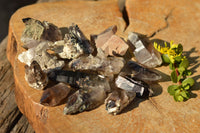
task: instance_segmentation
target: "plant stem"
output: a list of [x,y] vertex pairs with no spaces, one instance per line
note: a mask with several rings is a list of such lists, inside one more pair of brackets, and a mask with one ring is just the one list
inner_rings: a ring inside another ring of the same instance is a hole
[[[174,64],[175,70],[177,77],[179,76],[179,73],[175,63]],[[181,82],[181,81],[179,80],[178,82],[180,86]]]

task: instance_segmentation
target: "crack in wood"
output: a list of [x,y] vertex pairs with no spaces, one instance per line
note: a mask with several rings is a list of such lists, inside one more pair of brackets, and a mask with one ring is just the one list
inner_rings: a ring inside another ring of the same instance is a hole
[[164,20],[165,20],[166,24],[164,27],[160,28],[154,32],[150,35],[147,37],[151,38],[154,37],[157,33],[162,31],[168,28],[169,26],[168,18],[169,19],[172,15],[172,11],[173,13],[174,8],[170,10],[170,11],[166,16]]
[[126,8],[126,6],[124,6],[124,8],[122,12],[123,20],[125,21],[126,25],[124,29],[124,31],[128,28],[129,24],[130,24],[128,14]]
[[5,132],[10,133],[18,122],[21,118],[22,117],[22,113],[18,110],[18,108],[15,110],[19,112],[19,113],[15,118],[11,124],[10,126],[9,124],[9,127],[7,131]]
[[161,108],[152,97],[149,97],[149,100],[153,107],[163,116],[164,116],[163,111],[162,113]]
[[130,21],[129,23],[129,19],[127,11],[126,6],[125,7],[126,0],[118,0],[118,6],[120,11],[122,15],[122,17],[126,25],[125,25],[123,33],[124,31],[125,33],[125,31],[129,25]]

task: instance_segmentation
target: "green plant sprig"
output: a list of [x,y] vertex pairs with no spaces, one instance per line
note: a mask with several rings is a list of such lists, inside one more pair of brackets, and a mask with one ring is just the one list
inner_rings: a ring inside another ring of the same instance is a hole
[[155,49],[159,51],[162,55],[161,55],[163,62],[169,64],[169,68],[172,70],[171,75],[171,79],[173,83],[179,83],[176,85],[170,85],[168,88],[168,93],[173,96],[175,101],[181,102],[190,98],[188,90],[194,85],[194,80],[191,78],[186,77],[189,76],[192,74],[190,70],[188,70],[189,64],[189,63],[188,59],[184,56],[182,54],[183,50],[183,46],[180,44],[174,44],[172,40],[170,43],[170,47],[168,47],[166,42],[165,41],[165,46],[163,47],[155,42],[154,41],[154,45]]

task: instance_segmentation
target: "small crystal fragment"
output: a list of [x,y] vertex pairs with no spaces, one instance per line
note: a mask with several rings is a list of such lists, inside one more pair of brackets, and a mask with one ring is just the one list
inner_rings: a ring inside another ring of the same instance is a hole
[[23,63],[24,63],[29,66],[30,66],[32,61],[35,56],[35,49],[33,48],[28,49],[27,51],[23,52],[22,53],[18,55],[18,60]]
[[117,32],[117,26],[115,25],[113,26],[112,26],[107,29],[98,35],[91,35],[91,41],[96,44],[97,49],[98,48],[101,48],[111,37],[113,35]]
[[48,22],[49,21],[43,21],[44,30],[43,35],[44,36],[42,36],[44,40],[47,40],[53,42],[60,40],[62,40],[62,35],[61,31],[57,26],[53,24]]
[[53,69],[60,69],[65,65],[64,61],[62,61],[58,60],[56,56],[50,54],[46,51],[48,48],[49,47],[47,43],[46,42],[42,42],[40,43],[35,47],[29,49],[25,52],[23,52],[18,56],[18,60],[19,58],[20,62],[25,63],[29,66],[30,66],[30,63],[34,60],[38,62],[43,71],[49,71]]
[[162,64],[162,60],[159,52],[156,50],[155,49],[148,39],[148,38],[143,36],[143,37],[137,34],[132,32],[132,33],[129,34],[128,39],[130,43],[128,44],[130,44],[130,48],[132,48],[134,54],[137,61],[141,64],[147,67],[152,68],[153,68]]
[[62,69],[65,64],[64,61],[60,60],[58,60],[56,56],[51,55],[45,51],[42,51],[42,53],[36,55],[34,59],[34,60],[38,61],[38,62],[41,66],[42,70],[46,72],[50,71],[54,69]]
[[115,90],[111,93],[109,95],[106,99],[105,102],[107,112],[114,115],[118,114],[128,105],[132,102],[136,95],[137,94],[133,91],[129,91],[123,90],[117,89],[119,90]]
[[46,73],[43,72],[39,64],[35,61],[33,61],[30,66],[30,67],[27,65],[25,65],[25,80],[28,82],[29,86],[40,90],[45,88],[48,83],[48,78],[46,74]]
[[[73,59],[79,57],[81,55],[87,55],[92,54],[94,50],[93,46],[92,46],[84,35],[81,31],[77,25],[73,25],[69,27],[69,32],[65,34],[65,36],[64,40],[56,42],[55,43],[52,47],[54,47],[51,49],[58,53],[61,58],[68,59]],[[64,49],[61,49],[62,48]],[[57,50],[58,49],[60,50]]]
[[[68,98],[66,105],[64,109],[64,114],[72,114],[81,112],[93,109],[104,103],[104,101],[107,96],[107,89],[106,89],[102,87],[98,88],[99,87],[90,87],[82,89],[81,89],[76,92]],[[93,84],[95,84],[94,82]]]
[[75,71],[59,70],[54,70],[48,73],[48,75],[49,79],[53,81],[62,82],[69,84],[74,87],[81,88],[93,88],[106,89],[104,90],[109,91],[111,90],[110,88],[109,81],[104,77],[100,75],[85,73],[77,71],[73,72]]
[[120,75],[131,75],[129,76],[134,77],[140,80],[142,80],[146,82],[155,82],[161,79],[162,78],[161,75],[160,75],[153,71],[147,68],[145,68],[133,61],[128,61],[126,65],[123,68],[120,73]]
[[62,39],[62,35],[61,32],[58,27],[53,24],[46,21],[41,22],[41,21],[33,19],[34,18],[24,18],[23,21],[24,22],[26,27],[21,37],[21,41],[24,43],[23,47],[27,49],[37,46],[41,41],[49,41],[54,42]]
[[102,46],[101,45],[101,49],[105,51],[106,54],[111,55],[119,55],[123,56],[126,52],[128,48],[128,45],[119,37],[115,35],[112,35],[108,41]]
[[119,55],[123,56],[126,52],[128,48],[128,45],[119,37],[114,34],[117,32],[117,27],[115,26],[111,26],[113,27],[110,27],[98,35],[91,35],[91,39],[92,43],[94,43],[98,49],[99,48],[100,48],[105,52],[106,56],[109,55]]
[[69,94],[72,89],[73,88],[68,85],[64,83],[59,83],[49,88],[45,89],[42,95],[40,102],[41,104],[49,106],[55,106],[61,104],[61,103]]
[[48,75],[49,79],[53,81],[66,83],[74,87],[78,88],[79,86],[79,81],[85,79],[86,76],[87,78],[88,74],[76,71],[60,70],[53,70],[49,72],[48,71]]
[[105,76],[109,76],[114,74],[118,74],[121,70],[125,63],[125,60],[121,57],[106,57],[102,50],[99,47],[97,50],[98,52],[96,56],[91,55],[87,56],[82,56],[76,59],[72,60],[69,64],[69,68],[71,68],[75,70],[90,70],[97,71],[101,74]]
[[139,80],[135,78],[130,78],[132,77],[128,76],[123,77],[119,75],[116,79],[115,81],[115,85],[119,88],[127,91],[133,91],[135,92],[137,97],[147,97],[151,95],[150,91],[151,93],[152,91],[150,89],[149,85],[143,81]]

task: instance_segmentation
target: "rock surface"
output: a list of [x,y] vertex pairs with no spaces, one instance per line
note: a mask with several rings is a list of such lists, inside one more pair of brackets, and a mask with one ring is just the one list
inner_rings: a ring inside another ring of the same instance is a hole
[[[167,87],[172,84],[167,75],[171,72],[167,66],[163,66],[157,69],[162,72],[163,78],[159,85],[155,88],[156,96],[149,99],[148,100],[134,99],[130,106],[121,114],[114,117],[106,113],[104,106],[101,106],[94,110],[71,116],[64,116],[63,111],[64,105],[50,108],[39,104],[40,98],[42,96],[42,92],[29,87],[25,82],[24,75],[24,67],[22,63],[14,59],[15,55],[22,52],[20,38],[24,27],[21,21],[22,18],[27,17],[33,17],[42,20],[46,20],[55,24],[61,27],[68,25],[77,20],[77,23],[86,35],[88,38],[90,34],[97,34],[104,30],[105,28],[115,24],[119,26],[119,31],[123,32],[125,26],[121,15],[113,2],[105,1],[99,1],[99,4],[94,6],[91,2],[67,2],[56,3],[50,4],[34,5],[18,10],[12,17],[10,22],[8,48],[7,54],[14,68],[14,74],[16,86],[16,100],[21,111],[26,115],[36,131],[41,132],[115,132],[185,132],[198,132],[200,125],[200,93],[199,88],[200,84],[199,69],[197,70],[199,66],[199,47],[200,21],[198,16],[200,9],[200,2],[194,1],[183,1],[173,0],[167,1],[147,0],[140,1],[134,0],[127,0],[126,5],[130,23],[124,34],[128,34],[132,30],[152,37],[158,41],[158,39],[168,41],[173,40],[178,43],[182,43],[184,48],[185,53],[191,62],[191,70],[195,73],[191,76],[196,80],[196,82],[191,93],[192,98],[185,102],[181,103],[175,102],[171,96],[167,92]],[[80,17],[86,14],[90,17]],[[75,12],[75,9],[79,9],[79,12]],[[63,13],[66,17],[61,17]],[[58,15],[54,13],[60,13]],[[39,12],[38,10],[43,10]]]

